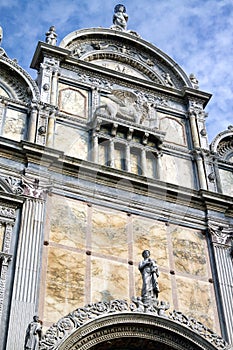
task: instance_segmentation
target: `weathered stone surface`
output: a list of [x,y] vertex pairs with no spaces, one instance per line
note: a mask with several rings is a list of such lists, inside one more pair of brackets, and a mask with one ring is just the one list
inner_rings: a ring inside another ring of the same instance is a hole
[[165,139],[165,141],[185,146],[187,144],[185,134],[184,124],[180,122],[180,120],[174,118],[164,117],[164,115],[160,118],[159,125],[159,129],[166,132]]
[[87,206],[79,201],[66,198],[58,196],[53,196],[51,200],[50,227],[50,240],[60,244],[65,245],[72,247],[83,248],[85,247],[86,234],[87,220]]
[[222,189],[224,194],[231,196],[233,196],[233,173],[231,171],[227,171],[220,169],[219,170],[220,174],[221,182]]
[[128,253],[127,241],[126,222],[127,215],[124,213],[99,207],[93,207],[92,222],[92,251],[103,254],[107,254],[111,256],[120,257],[127,259]]
[[57,123],[56,126],[56,130],[54,144],[54,148],[58,150],[62,151],[67,155],[69,156],[86,160],[88,159],[88,133],[85,131],[79,129],[72,126],[69,127],[69,126]]
[[194,188],[194,182],[192,164],[191,160],[180,158],[176,156],[172,156],[165,153],[161,159],[162,166],[161,173],[161,179],[164,181],[172,183],[177,185],[184,186],[190,188]]
[[160,267],[169,267],[168,258],[168,249],[167,242],[166,227],[163,223],[153,220],[143,218],[133,217],[133,229],[134,251],[134,260],[137,261],[141,256],[143,249],[149,249],[153,258],[157,261]]
[[60,83],[59,86],[58,104],[61,111],[72,115],[87,119],[88,111],[88,94],[87,90],[82,89],[72,88],[69,86]]
[[49,247],[48,262],[46,284],[46,289],[44,313],[44,321],[49,322],[53,322],[68,312],[70,312],[75,309],[79,305],[84,305],[84,300],[85,290],[84,286],[85,276],[85,255],[64,249],[52,247],[50,249]]
[[103,301],[109,301],[115,299],[126,298],[130,296],[128,290],[129,286],[129,282],[128,265],[105,259],[93,257],[91,261],[91,277],[92,289],[92,302]]
[[15,110],[9,109],[7,109],[7,111],[5,123],[2,136],[14,140],[19,141],[23,138],[25,131],[26,114],[20,112]]
[[178,301],[179,307],[179,311],[185,313],[191,317],[193,317],[207,326],[214,330],[217,328],[214,322],[214,310],[216,307],[215,303],[212,297],[211,290],[212,286],[208,282],[198,281],[183,277],[176,277],[177,289]]
[[207,268],[208,264],[207,259],[206,243],[205,238],[200,232],[176,226],[172,232],[173,253],[174,257],[175,265],[175,270],[198,276],[207,276]]

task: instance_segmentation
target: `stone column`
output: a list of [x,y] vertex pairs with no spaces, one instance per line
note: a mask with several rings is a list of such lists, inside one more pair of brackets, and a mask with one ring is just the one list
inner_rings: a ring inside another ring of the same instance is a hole
[[36,133],[37,121],[38,111],[38,107],[36,103],[32,102],[31,106],[30,115],[30,119],[28,135],[28,141],[34,143],[36,138]]
[[209,230],[213,252],[212,263],[213,261],[214,279],[215,285],[217,298],[218,310],[220,317],[220,323],[223,332],[223,336],[231,345],[233,342],[232,324],[233,304],[232,291],[233,277],[232,273],[233,263],[232,248],[233,238],[232,234],[233,230],[225,227],[214,225],[216,226],[209,226]]
[[199,137],[197,129],[196,118],[195,112],[193,111],[191,111],[190,114],[190,123],[192,136],[193,144],[194,148],[196,148],[200,147]]
[[131,158],[130,149],[130,145],[128,144],[126,144],[125,152],[126,166],[126,171],[131,172]]
[[147,175],[147,167],[146,152],[144,148],[141,151],[141,163],[142,171],[142,175],[145,176]]
[[98,136],[95,134],[93,134],[93,142],[92,155],[92,159],[94,163],[98,163],[99,159],[98,161]]
[[163,180],[162,177],[162,163],[161,159],[162,157],[162,153],[158,153],[157,156],[157,162],[156,171],[157,179],[159,180]]
[[109,142],[109,156],[110,166],[114,168],[115,166],[115,153],[114,142],[112,138]]
[[53,147],[54,145],[54,139],[55,125],[56,119],[55,115],[55,111],[51,111],[48,120],[47,134],[46,145],[48,147]]
[[11,311],[10,315],[7,348],[6,350],[12,350],[23,349],[24,343],[24,337],[27,326],[37,312],[38,306],[39,281],[41,260],[43,236],[43,231],[44,201],[39,199],[27,198],[23,206],[21,222],[21,227],[18,244],[18,253],[16,258],[15,275],[12,297]]
[[55,106],[57,105],[57,96],[58,82],[58,78],[60,74],[58,69],[55,68],[52,73],[51,86],[50,105],[51,104]]
[[200,188],[206,190],[207,188],[206,175],[205,173],[203,161],[202,154],[201,152],[195,151],[194,154],[196,160],[197,166],[198,175]]

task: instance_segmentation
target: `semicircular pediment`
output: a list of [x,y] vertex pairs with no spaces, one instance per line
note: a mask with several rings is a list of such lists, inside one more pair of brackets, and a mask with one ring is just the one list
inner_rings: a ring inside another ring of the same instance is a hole
[[164,302],[157,303],[155,308],[143,312],[139,306],[129,305],[126,301],[120,300],[113,300],[109,302],[101,302],[85,306],[75,310],[48,329],[41,341],[40,350],[72,350],[77,349],[82,350],[93,349],[91,350],[108,349],[117,349],[121,350],[125,349],[125,345],[128,344],[127,349],[134,350],[138,350],[138,343],[143,348],[158,348],[162,350],[170,350],[174,349],[183,350],[214,350],[218,349],[227,350],[228,346],[224,340],[202,324],[194,319],[187,317],[179,312],[173,311],[169,316],[165,314],[163,310]]
[[153,81],[158,84],[166,86],[170,88],[181,89],[185,86],[193,87],[190,80],[180,67],[167,55],[153,45],[138,37],[129,33],[103,28],[93,28],[76,31],[71,33],[62,40],[60,47],[70,50],[73,57],[86,61],[90,61],[94,64],[101,65],[109,69],[135,77],[139,77],[146,80]]
[[1,96],[20,101],[24,103],[28,103],[32,100],[39,100],[40,96],[39,90],[35,82],[26,71],[15,62],[7,57],[7,56],[2,54],[0,57],[0,94]]

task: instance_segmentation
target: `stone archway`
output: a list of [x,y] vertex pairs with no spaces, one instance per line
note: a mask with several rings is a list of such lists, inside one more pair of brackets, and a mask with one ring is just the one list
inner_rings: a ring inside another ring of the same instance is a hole
[[86,350],[90,349],[95,350],[137,350],[141,349],[154,350],[203,350],[230,349],[224,340],[202,324],[194,319],[187,317],[181,313],[175,311],[168,316],[164,314],[159,315],[157,310],[150,312],[141,312],[132,305],[128,305],[126,301],[115,300],[108,303],[102,302],[88,305],[82,308],[79,308],[62,319],[48,330],[42,339],[40,349],[45,350]]

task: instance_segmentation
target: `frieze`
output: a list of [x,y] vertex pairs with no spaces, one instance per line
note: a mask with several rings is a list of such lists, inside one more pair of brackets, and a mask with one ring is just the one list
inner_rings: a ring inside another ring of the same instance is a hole
[[14,219],[16,218],[16,210],[13,208],[0,205],[0,216],[5,218]]
[[[164,312],[169,308],[168,304],[164,302],[154,301],[152,308],[148,308],[148,305],[137,298],[134,298],[133,303],[129,304],[126,300],[113,300],[109,302],[100,302],[92,304],[89,304],[84,307],[79,308],[69,314],[50,327],[44,335],[41,341],[40,350],[51,350],[56,348],[80,327],[90,321],[98,318],[99,317],[120,313],[131,312],[135,312],[144,313],[148,315],[154,315],[163,319],[170,319],[193,331],[211,343],[217,349],[227,349],[227,343],[220,337],[207,327],[201,323],[192,318],[187,317],[180,312],[174,311],[167,316]],[[164,310],[161,314],[159,310]],[[119,331],[123,328],[119,326]],[[144,309],[143,311],[142,305]]]
[[[148,101],[152,103],[152,100],[156,105],[156,106],[162,109],[167,109],[168,108],[175,112],[175,111],[183,113],[186,111],[186,107],[184,105],[181,100],[175,97],[169,98],[167,95],[159,93],[153,94],[150,89],[142,88],[139,90],[135,88],[135,84],[127,83],[127,82],[123,85],[121,80],[121,85],[118,84],[117,80],[110,77],[104,80],[102,74],[95,73],[87,74],[86,70],[73,66],[67,64],[63,64],[62,67],[63,70],[62,75],[64,77],[69,77],[69,81],[73,81],[75,83],[82,83],[91,88],[93,88],[93,86],[98,89],[109,93],[113,90],[118,89],[131,89],[136,93],[146,97]],[[74,72],[76,76],[74,79]]]

